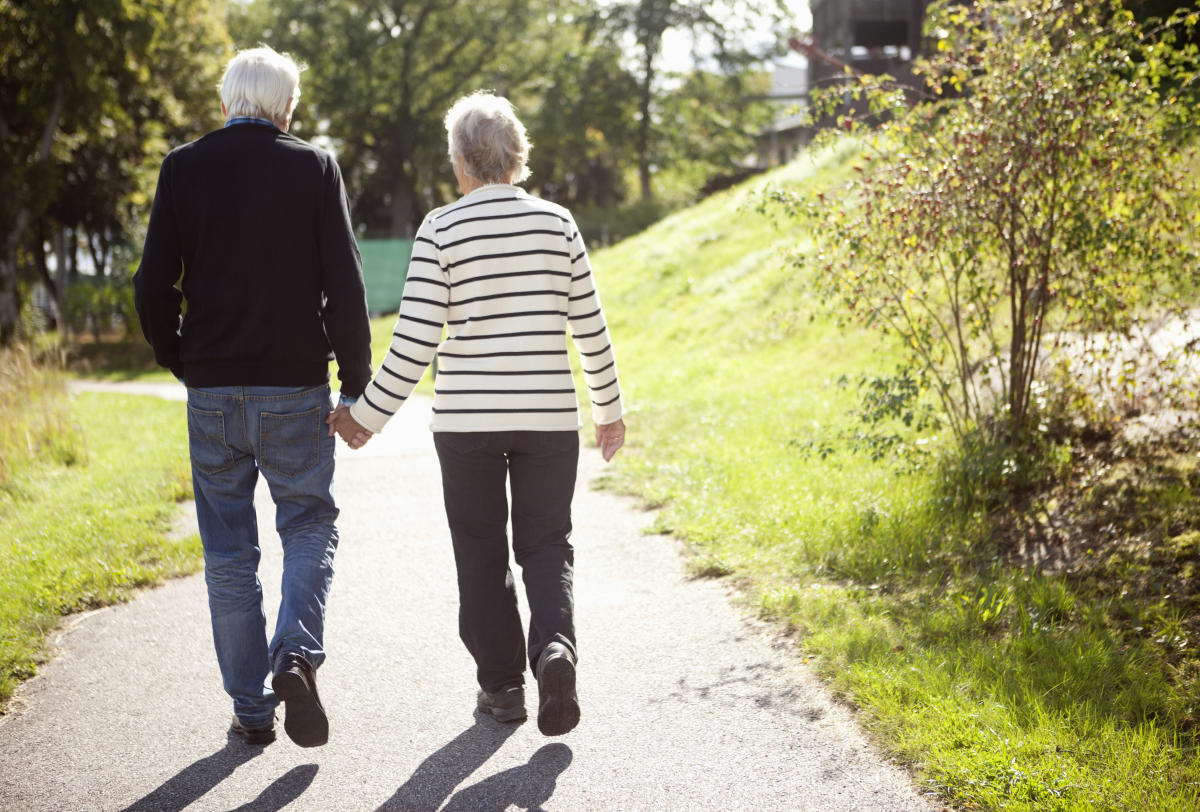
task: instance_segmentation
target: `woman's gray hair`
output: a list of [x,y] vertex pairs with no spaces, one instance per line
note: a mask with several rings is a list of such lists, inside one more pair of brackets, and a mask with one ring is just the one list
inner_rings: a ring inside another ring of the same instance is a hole
[[518,118],[512,104],[505,98],[484,92],[478,92],[461,98],[452,105],[445,118],[451,162],[460,161],[466,174],[485,183],[517,183],[526,179],[529,175],[527,164],[530,146],[524,126]]
[[220,87],[220,95],[228,117],[249,116],[265,118],[278,123],[288,120],[300,96],[299,75],[304,68],[287,55],[278,53],[269,47],[261,47],[240,51],[227,65]]

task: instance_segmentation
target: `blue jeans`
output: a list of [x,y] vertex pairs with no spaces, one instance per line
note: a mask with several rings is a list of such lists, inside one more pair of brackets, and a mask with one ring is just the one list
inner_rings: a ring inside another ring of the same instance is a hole
[[[235,713],[245,726],[259,727],[272,721],[278,701],[266,682],[283,654],[299,652],[316,668],[324,661],[323,631],[326,601],[331,583],[338,535],[335,523],[338,513],[332,494],[335,440],[328,436],[325,419],[330,410],[330,387],[326,385],[303,388],[267,387],[188,388],[188,427],[196,508],[205,561],[205,573],[215,647],[224,687],[233,700]],[[258,569],[260,551],[253,495],[260,470],[267,482],[276,508],[276,527],[284,549],[281,600],[273,639],[268,646]]]

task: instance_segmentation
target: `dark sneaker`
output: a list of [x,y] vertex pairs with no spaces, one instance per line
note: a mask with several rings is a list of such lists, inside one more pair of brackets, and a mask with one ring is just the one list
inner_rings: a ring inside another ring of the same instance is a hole
[[477,706],[479,710],[502,722],[511,722],[522,721],[527,718],[525,703],[524,690],[522,686],[514,686],[492,693],[480,690],[477,699]]
[[537,674],[539,695],[538,728],[546,736],[563,735],[576,727],[581,716],[576,690],[576,671],[574,658],[566,647],[560,643],[550,643],[542,653],[539,659]]
[[260,746],[272,743],[277,739],[273,721],[263,727],[247,727],[234,715],[230,729],[230,732],[239,736],[247,745]]
[[277,698],[285,704],[285,732],[294,743],[302,747],[311,747],[323,745],[328,741],[328,720],[318,695],[314,669],[303,656],[294,653],[285,655],[272,680],[272,686]]

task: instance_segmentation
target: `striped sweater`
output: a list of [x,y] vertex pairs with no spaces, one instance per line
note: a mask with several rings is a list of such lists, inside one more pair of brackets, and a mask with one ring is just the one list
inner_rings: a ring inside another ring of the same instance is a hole
[[393,340],[383,364],[350,413],[357,422],[378,433],[407,397],[436,353],[438,361],[431,429],[435,431],[577,430],[581,423],[565,338],[568,328],[579,352],[596,424],[609,424],[622,417],[623,409],[612,346],[583,241],[568,210],[509,185],[486,185],[427,215],[416,236]]

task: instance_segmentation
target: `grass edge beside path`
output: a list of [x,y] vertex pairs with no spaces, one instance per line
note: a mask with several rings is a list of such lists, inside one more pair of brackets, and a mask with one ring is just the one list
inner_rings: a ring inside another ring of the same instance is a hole
[[[592,260],[614,340],[629,416],[629,446],[608,478],[609,485],[661,509],[654,528],[685,540],[694,576],[734,578],[751,606],[797,636],[800,648],[836,692],[861,710],[860,719],[878,743],[951,803],[965,809],[1194,809],[1200,802],[1200,759],[1193,735],[1178,727],[1194,715],[1188,677],[1176,673],[1155,639],[1171,616],[1153,595],[1112,600],[1067,575],[1044,576],[1005,564],[983,523],[940,511],[930,471],[902,474],[849,451],[843,438],[855,431],[853,392],[835,383],[841,375],[890,373],[891,356],[877,333],[839,330],[819,309],[788,254],[809,249],[804,233],[755,211],[764,184],[794,188],[846,174],[856,152],[852,142],[835,151],[807,157],[670,217],[638,236],[594,253]],[[825,440],[834,446],[826,457],[811,451]]]
[[47,639],[68,614],[126,600],[140,588],[160,582],[164,578],[196,572],[203,565],[198,534],[178,536],[172,532],[179,502],[192,498],[188,460],[185,404],[151,397],[84,392],[68,397],[64,415],[81,438],[78,451],[67,460],[42,454],[19,467],[0,491],[0,712],[19,683],[33,675],[47,656]]

